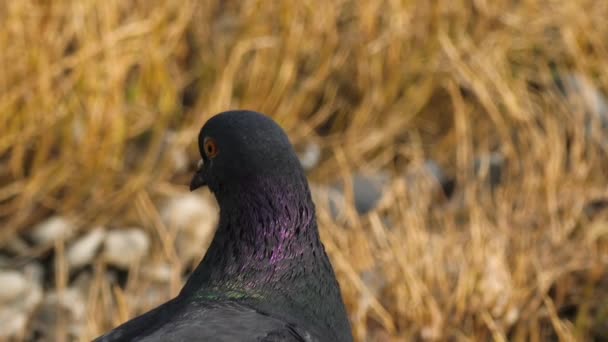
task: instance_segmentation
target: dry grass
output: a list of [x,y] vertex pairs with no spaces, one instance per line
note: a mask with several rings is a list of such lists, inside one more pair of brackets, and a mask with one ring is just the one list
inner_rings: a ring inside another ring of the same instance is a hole
[[[353,214],[338,222],[331,221],[323,207],[318,208],[322,235],[337,270],[358,341],[423,339],[454,340],[585,340],[606,338],[608,321],[608,212],[600,210],[591,214],[589,204],[608,198],[608,154],[597,141],[586,136],[584,111],[571,109],[553,85],[555,74],[569,72],[587,75],[605,92],[608,88],[608,1],[574,1],[301,1],[297,2],[160,0],[48,1],[0,1],[0,245],[7,246],[16,235],[24,236],[33,224],[54,213],[71,217],[83,231],[99,224],[113,226],[140,225],[154,238],[154,260],[169,261],[179,271],[156,300],[161,303],[179,289],[183,267],[156,212],[159,203],[173,193],[185,192],[191,169],[180,164],[171,151],[186,149],[190,161],[196,160],[195,139],[201,124],[214,113],[230,108],[248,108],[272,114],[289,132],[297,146],[312,139],[323,146],[323,160],[309,177],[322,184],[362,168],[388,168],[401,173],[431,157],[457,178],[453,199],[438,197],[427,184],[395,184],[381,209],[361,218]],[[88,294],[85,340],[145,309],[128,305],[146,283],[132,270],[125,288],[104,282],[105,265],[98,261],[93,268],[95,280]],[[493,191],[472,168],[474,158],[494,150],[506,157],[503,183]],[[65,288],[70,280],[62,264],[63,241],[50,246],[34,246],[24,255],[13,255],[15,260],[54,252],[56,268],[54,286]],[[55,337],[62,340],[67,335],[59,319]],[[392,219],[393,227],[384,227],[384,217]]]

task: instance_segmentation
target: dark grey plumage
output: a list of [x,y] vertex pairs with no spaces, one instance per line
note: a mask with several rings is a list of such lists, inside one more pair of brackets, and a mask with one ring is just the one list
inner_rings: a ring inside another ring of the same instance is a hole
[[306,178],[291,144],[281,128],[266,116],[251,111],[232,111],[219,114],[208,121],[199,133],[199,147],[204,164],[193,177],[191,190],[206,184],[214,194],[220,206],[220,219],[216,234],[204,258],[176,298],[122,325],[97,339],[97,341],[352,341],[351,331],[337,281],[318,234],[314,208]]

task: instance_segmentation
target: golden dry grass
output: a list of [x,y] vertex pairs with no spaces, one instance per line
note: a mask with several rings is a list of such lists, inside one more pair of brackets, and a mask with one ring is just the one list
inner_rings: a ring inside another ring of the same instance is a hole
[[[608,154],[596,141],[586,136],[584,110],[573,110],[554,87],[555,74],[571,72],[588,76],[605,94],[608,89],[608,1],[348,1],[128,1],[0,1],[0,245],[7,246],[15,235],[24,235],[32,225],[53,214],[71,217],[83,231],[97,225],[140,225],[152,234],[154,259],[168,261],[178,270],[184,269],[158,216],[158,204],[173,193],[185,191],[191,169],[180,168],[169,151],[186,148],[191,161],[198,159],[195,141],[200,125],[213,113],[232,108],[249,108],[274,115],[298,145],[313,139],[323,146],[323,160],[309,177],[319,184],[344,177],[361,168],[387,168],[401,173],[431,157],[457,178],[455,199],[441,198],[426,184],[394,184],[380,209],[360,218],[352,213],[335,223],[321,205],[319,215],[323,238],[339,277],[358,340],[575,340],[606,337],[608,321],[608,212],[600,210],[590,214],[588,204],[608,198]],[[87,331],[79,338],[86,340],[145,309],[128,305],[146,283],[131,275],[125,288],[104,283],[104,263],[96,262],[86,310]],[[493,191],[472,168],[475,157],[496,150],[506,158],[503,184]],[[50,246],[37,246],[15,259],[36,256],[55,249],[55,287],[69,286],[63,259],[64,241]],[[178,272],[157,301],[162,302],[177,292],[182,281]],[[55,338],[67,338],[60,319]],[[385,215],[395,223],[391,228],[382,226]],[[371,274],[378,286],[364,279]]]

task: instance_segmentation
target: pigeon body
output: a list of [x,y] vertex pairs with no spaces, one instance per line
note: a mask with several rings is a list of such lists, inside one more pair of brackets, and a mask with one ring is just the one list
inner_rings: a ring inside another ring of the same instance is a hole
[[129,321],[97,339],[97,341],[352,341],[351,329],[335,275],[318,234],[314,207],[305,175],[291,144],[282,129],[268,117],[252,111],[231,111],[217,114],[205,124],[199,133],[199,147],[202,158],[202,165],[192,179],[191,190],[207,185],[214,194],[220,206],[220,218],[216,234],[206,254],[177,297],[143,315]]

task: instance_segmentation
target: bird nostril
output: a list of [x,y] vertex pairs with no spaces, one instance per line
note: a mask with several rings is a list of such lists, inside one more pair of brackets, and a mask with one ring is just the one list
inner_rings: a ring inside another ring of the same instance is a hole
[[197,164],[197,170],[203,169],[202,168],[204,164],[204,163],[203,159],[200,159]]

